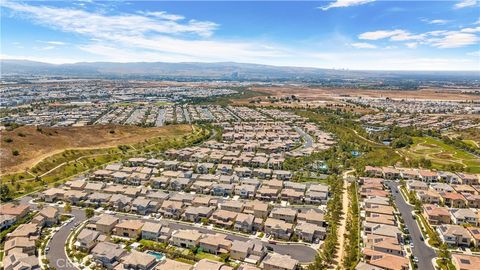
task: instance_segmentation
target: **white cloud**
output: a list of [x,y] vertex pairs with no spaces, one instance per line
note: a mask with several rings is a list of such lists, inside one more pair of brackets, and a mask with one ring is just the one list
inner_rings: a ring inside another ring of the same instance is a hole
[[404,44],[409,48],[413,48],[412,49],[417,47],[418,45],[418,43],[416,42],[412,42]]
[[469,45],[475,44],[480,41],[480,38],[475,35],[470,33],[452,32],[439,39],[434,39],[430,41],[432,46],[440,48],[454,48],[463,47]]
[[480,57],[480,50],[476,51],[475,51],[467,53],[467,55],[478,57]]
[[267,58],[282,57],[289,53],[285,50],[272,45],[256,41],[231,41],[212,39],[213,32],[218,28],[218,24],[208,21],[186,20],[180,15],[170,15],[164,12],[132,14],[108,15],[77,9],[42,6],[34,6],[9,2],[1,2],[4,6],[32,20],[36,23],[66,32],[82,35],[93,41],[89,44],[83,44],[80,49],[101,55],[110,55],[109,60],[113,60],[113,54],[108,52],[108,48],[124,53],[131,58],[117,54],[118,58],[133,60],[135,54],[142,54],[158,61],[165,61],[172,60],[171,55],[190,61],[256,61],[260,58]]
[[480,32],[480,26],[473,28],[464,28],[460,30],[460,32],[467,33],[475,33]]
[[433,20],[427,19],[423,19],[420,21],[422,21],[429,24],[443,25],[449,23],[450,21],[451,20],[439,19],[431,19]]
[[53,45],[57,45],[59,46],[66,45],[66,43],[61,41],[45,41],[45,43]]
[[149,16],[156,17],[161,19],[173,21],[177,21],[185,19],[185,17],[181,15],[171,14],[167,14],[169,13],[162,11],[158,11],[160,12],[140,12],[140,14],[145,14],[143,15]]
[[[215,22],[190,20],[186,22],[178,22],[161,18],[131,14],[123,14],[110,16],[78,9],[59,8],[44,6],[35,6],[10,2],[2,2],[3,6],[27,16],[32,17],[37,23],[54,27],[67,32],[76,32],[82,34],[99,35],[102,31],[107,35],[114,33],[122,33],[131,35],[140,34],[195,34],[199,36],[206,37],[211,36],[218,26]],[[165,16],[169,14],[160,12]]]
[[460,9],[462,8],[475,6],[477,4],[477,0],[460,0],[459,2],[454,5],[455,10],[456,9]]
[[322,7],[320,7],[318,8],[325,11],[333,8],[337,8],[354,6],[361,5],[372,2],[376,1],[374,0],[336,0],[336,1],[331,3],[326,6]]
[[56,48],[55,46],[44,46],[42,47],[33,47],[33,49],[38,50],[46,51],[47,50],[52,50]]
[[392,40],[397,40],[395,41],[414,39],[414,37],[408,32],[404,30],[398,29],[394,30],[383,30],[368,32],[363,33],[358,36],[359,39],[373,40],[377,40],[386,38],[390,38]]
[[351,43],[350,45],[356,48],[365,49],[373,49],[377,48],[377,46],[373,44],[360,42],[358,43]]
[[413,34],[405,30],[400,29],[392,30],[382,30],[362,33],[357,37],[362,40],[375,40],[388,39],[393,42],[400,41],[412,41],[404,45],[410,48],[414,48],[420,44],[424,44],[439,48],[457,48],[476,44],[480,39],[475,33],[480,32],[480,27],[475,28],[465,28],[455,31],[438,30],[417,34]]

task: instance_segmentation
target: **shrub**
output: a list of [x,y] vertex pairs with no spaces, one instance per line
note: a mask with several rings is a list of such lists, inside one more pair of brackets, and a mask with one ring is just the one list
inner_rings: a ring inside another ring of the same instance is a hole
[[17,156],[21,153],[16,149],[13,149],[15,150],[12,150],[12,154],[13,156]]

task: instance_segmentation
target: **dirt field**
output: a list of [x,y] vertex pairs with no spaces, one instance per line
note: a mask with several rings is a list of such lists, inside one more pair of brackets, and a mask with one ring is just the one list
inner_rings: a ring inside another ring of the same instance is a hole
[[273,96],[285,96],[293,94],[303,99],[312,101],[317,100],[328,101],[332,102],[337,100],[343,96],[350,96],[356,97],[360,96],[365,97],[386,98],[386,97],[398,99],[411,98],[419,99],[436,100],[480,100],[480,96],[463,94],[459,90],[453,89],[425,89],[409,91],[387,90],[373,90],[351,89],[321,88],[313,88],[302,86],[289,86],[275,87],[253,87],[252,90],[270,93]]
[[[2,131],[0,134],[1,139],[0,168],[1,173],[11,173],[25,170],[25,168],[30,168],[43,159],[51,155],[62,152],[63,150],[70,149],[102,148],[116,146],[122,144],[130,144],[142,141],[149,138],[168,135],[179,135],[187,133],[191,131],[190,125],[182,125],[168,126],[160,128],[144,128],[133,126],[117,126],[109,125],[107,126],[63,127],[61,128],[43,128],[39,130],[31,126],[26,126],[18,128],[12,131]],[[14,155],[14,150],[18,150],[18,155]]]

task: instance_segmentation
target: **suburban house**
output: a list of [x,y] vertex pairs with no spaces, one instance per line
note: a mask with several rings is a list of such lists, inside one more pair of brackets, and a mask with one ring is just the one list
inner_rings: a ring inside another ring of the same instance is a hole
[[451,216],[449,210],[445,207],[429,204],[424,204],[423,207],[423,215],[428,221],[431,225],[450,224],[451,220]]
[[147,222],[146,221],[141,230],[141,238],[146,240],[157,241],[158,241],[159,238],[161,233],[162,225],[159,223]]
[[120,245],[108,242],[99,242],[91,251],[91,255],[93,256],[93,260],[97,263],[108,269],[112,269],[116,267],[120,263],[120,259],[126,252]]
[[120,220],[116,217],[111,215],[103,214],[102,214],[96,222],[96,230],[105,234],[107,234],[107,235],[111,233],[115,226],[119,221]]
[[271,217],[277,219],[285,221],[290,223],[294,223],[295,220],[297,215],[297,210],[295,209],[283,207],[275,207],[271,212]]
[[179,201],[165,200],[162,204],[160,209],[159,211],[162,215],[166,217],[166,218],[179,219],[181,215],[183,206],[183,203]]
[[262,266],[264,270],[294,270],[298,268],[299,262],[296,260],[287,255],[283,255],[276,253],[269,253],[262,262],[261,265]]
[[289,240],[293,232],[293,224],[285,222],[285,221],[272,218],[267,218],[267,219],[264,224],[264,229],[265,233],[273,235],[276,238],[287,240]]
[[85,252],[90,252],[90,250],[100,241],[96,240],[100,237],[100,232],[88,229],[83,229],[78,235],[75,243],[77,248]]
[[313,242],[317,240],[322,240],[325,238],[326,234],[326,228],[313,223],[301,222],[295,227],[295,232],[299,238],[300,239],[306,242]]
[[444,242],[451,246],[464,246],[468,247],[473,240],[472,237],[467,229],[462,226],[458,225],[451,225],[445,224],[437,227],[437,231],[439,235],[443,242]]
[[155,256],[145,253],[134,250],[132,250],[128,255],[124,256],[121,260],[123,264],[123,269],[134,270],[148,270],[152,269],[157,262]]
[[479,225],[478,224],[478,214],[469,208],[461,208],[459,209],[450,209],[451,216],[453,224],[463,225],[464,224],[469,224],[475,226]]
[[232,244],[232,242],[231,241],[226,239],[226,235],[222,234],[210,234],[200,239],[199,243],[199,247],[202,248],[203,251],[214,254],[224,254],[228,253]]
[[234,225],[234,229],[240,231],[248,233],[252,232],[254,228],[255,216],[251,214],[239,213],[236,218]]
[[218,226],[226,228],[230,228],[233,226],[235,218],[236,218],[238,213],[219,209],[212,214],[211,221],[214,224]]
[[140,237],[142,232],[142,228],[144,224],[142,221],[136,220],[125,220],[115,225],[114,230],[115,235],[132,238],[135,239]]
[[200,240],[203,235],[199,232],[195,230],[180,230],[173,233],[170,239],[170,244],[174,245],[175,246],[186,248],[191,248],[196,247],[199,243]]
[[212,215],[215,210],[215,208],[210,206],[209,207],[205,206],[188,206],[185,210],[182,215],[182,219],[187,221],[194,222],[198,222],[205,218],[207,219]]

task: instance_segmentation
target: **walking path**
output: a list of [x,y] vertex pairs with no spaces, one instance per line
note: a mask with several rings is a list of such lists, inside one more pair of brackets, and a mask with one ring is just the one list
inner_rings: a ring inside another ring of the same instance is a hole
[[344,248],[344,244],[346,231],[347,213],[348,215],[349,203],[348,192],[349,182],[346,180],[349,174],[355,170],[350,170],[343,173],[343,181],[342,204],[342,215],[340,219],[340,224],[337,231],[338,241],[337,240],[338,246],[337,253],[335,257],[338,258],[338,267],[343,268]]

